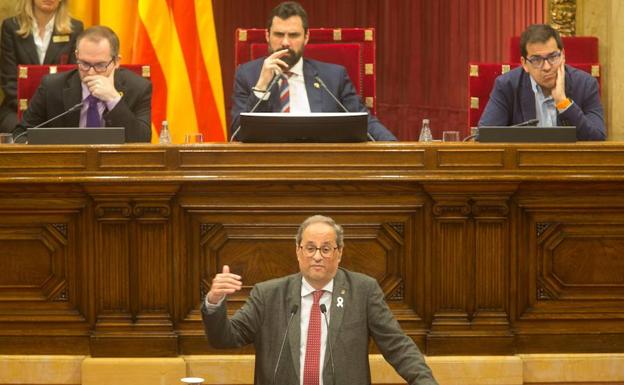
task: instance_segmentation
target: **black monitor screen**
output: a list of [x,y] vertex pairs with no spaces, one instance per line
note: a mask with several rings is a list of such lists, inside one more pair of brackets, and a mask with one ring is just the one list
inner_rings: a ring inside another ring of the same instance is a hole
[[368,113],[364,112],[356,113],[311,113],[307,114],[285,113],[241,113],[240,120],[241,124],[240,129],[236,137],[239,141],[249,143],[336,143],[363,142],[367,141],[367,135]]
[[125,141],[125,127],[105,127],[95,128],[91,127],[87,128],[83,127],[41,127],[39,128],[27,128],[27,134],[28,144],[123,144]]

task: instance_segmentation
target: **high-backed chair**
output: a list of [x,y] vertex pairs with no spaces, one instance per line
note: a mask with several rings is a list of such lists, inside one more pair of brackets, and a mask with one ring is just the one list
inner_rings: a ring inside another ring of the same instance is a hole
[[[346,69],[356,89],[366,106],[375,114],[376,110],[376,66],[375,43],[375,30],[371,28],[341,28],[337,29],[319,28],[309,28],[310,37],[305,49],[305,57],[317,60],[343,65]],[[265,35],[265,29],[237,29],[235,33],[235,66],[267,55],[267,45]]]
[[[28,103],[36,91],[40,84],[43,77],[50,74],[71,70],[76,68],[75,64],[67,65],[18,65],[17,87],[18,107],[17,115],[20,120],[24,111],[28,108]],[[143,77],[150,78],[150,66],[138,64],[123,64],[121,67],[128,69]]]

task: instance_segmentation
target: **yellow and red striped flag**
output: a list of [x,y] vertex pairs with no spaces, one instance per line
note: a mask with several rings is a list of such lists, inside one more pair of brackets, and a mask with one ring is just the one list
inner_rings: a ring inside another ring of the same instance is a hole
[[226,140],[225,111],[219,56],[211,0],[139,0],[135,2],[124,0],[91,1],[91,2],[72,2],[72,14],[76,17],[112,27],[118,34],[121,41],[122,63],[150,64],[153,87],[152,112],[153,142],[158,142],[158,131],[163,120],[168,120],[173,143],[182,143],[186,133],[202,132],[205,141],[222,141]]

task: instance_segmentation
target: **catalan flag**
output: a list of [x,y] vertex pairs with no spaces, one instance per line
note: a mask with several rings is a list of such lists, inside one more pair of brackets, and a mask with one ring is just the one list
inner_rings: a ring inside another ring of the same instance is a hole
[[161,121],[168,120],[173,143],[183,143],[185,134],[198,132],[202,133],[205,141],[222,141],[226,140],[225,112],[220,65],[211,0],[139,0],[130,2],[126,0],[90,0],[70,3],[74,17],[84,20],[86,25],[101,24],[112,28],[120,35],[122,63],[150,64],[153,87],[152,112],[153,142],[157,142]]

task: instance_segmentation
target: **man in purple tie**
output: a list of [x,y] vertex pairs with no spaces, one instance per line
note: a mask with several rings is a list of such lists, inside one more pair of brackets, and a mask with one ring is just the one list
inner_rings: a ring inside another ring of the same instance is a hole
[[226,305],[228,296],[243,289],[242,277],[224,265],[222,272],[216,275],[202,305],[202,313],[206,334],[211,345],[216,348],[236,348],[251,344],[255,346],[255,384],[277,385],[288,384],[312,385],[353,384],[371,384],[369,361],[369,338],[373,339],[385,358],[410,385],[438,385],[416,344],[401,329],[384,299],[384,294],[375,278],[341,268],[344,244],[343,228],[330,217],[315,215],[306,219],[300,226],[295,239],[299,273],[259,283],[254,286],[245,305],[228,319]]
[[119,38],[110,28],[103,26],[93,26],[80,34],[77,39],[76,53],[77,69],[47,76],[42,81],[23,116],[22,122],[17,126],[13,136],[18,135],[28,127],[32,127],[53,119],[44,125],[48,127],[125,127],[126,142],[149,142],[151,138],[151,103],[152,87],[150,81],[128,70],[119,67]]

